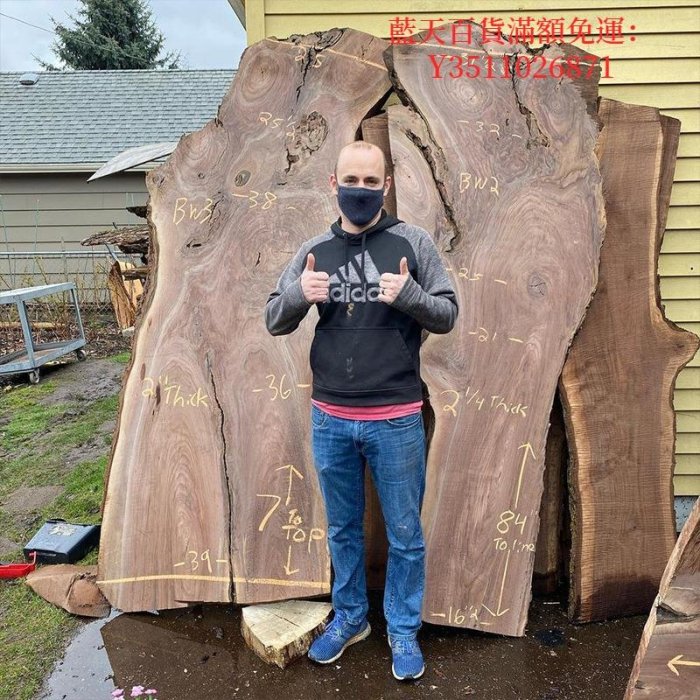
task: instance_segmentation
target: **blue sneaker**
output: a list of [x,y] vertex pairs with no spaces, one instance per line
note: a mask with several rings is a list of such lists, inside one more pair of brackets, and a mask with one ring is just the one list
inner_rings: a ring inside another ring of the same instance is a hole
[[393,676],[398,680],[415,679],[420,678],[423,674],[425,670],[425,666],[423,656],[419,645],[417,639],[396,639],[392,640],[389,634],[389,644],[391,648],[393,660],[392,667]]
[[370,624],[366,619],[356,625],[351,624],[336,615],[320,636],[316,638],[309,648],[308,657],[315,662],[322,664],[328,664],[338,659],[347,647],[366,638],[371,632]]

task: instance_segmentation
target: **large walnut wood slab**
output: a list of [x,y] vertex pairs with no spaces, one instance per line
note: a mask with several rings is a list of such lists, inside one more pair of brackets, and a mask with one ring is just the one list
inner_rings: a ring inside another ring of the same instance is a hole
[[235,79],[215,118],[199,131],[183,137],[168,162],[148,174],[154,265],[120,397],[119,421],[108,472],[99,563],[101,587],[112,605],[126,611],[180,607],[195,601],[232,601],[251,603],[312,596],[330,591],[330,561],[327,547],[325,514],[310,454],[310,371],[307,357],[317,314],[314,308],[294,334],[272,338],[264,327],[264,305],[284,266],[305,240],[326,230],[338,212],[327,181],[341,147],[355,138],[362,122],[391,88],[381,54],[387,42],[353,30],[332,30],[324,33],[261,41],[245,51]]
[[[398,215],[433,232],[459,296],[460,312],[455,330],[446,335],[430,335],[422,346],[423,377],[429,388],[436,421],[428,459],[428,479],[423,515],[427,549],[427,567],[423,617],[424,621],[516,636],[524,634],[538,530],[548,420],[565,355],[595,288],[604,221],[601,181],[594,150],[598,129],[594,114],[598,67],[592,65],[590,80],[487,77],[479,27],[472,24],[472,45],[450,50],[481,58],[482,78],[436,78],[428,54],[438,52],[431,46],[393,46],[385,53],[394,85],[406,106],[389,106],[389,125],[396,177]],[[488,46],[499,72],[504,70],[502,51],[527,55],[525,46]],[[543,52],[548,61],[564,52],[554,45]]]
[[654,108],[601,99],[598,112],[603,125],[598,145],[608,225],[601,255],[598,289],[571,347],[560,379],[570,457],[569,477],[572,521],[569,615],[573,621],[584,622],[647,611],[655,596],[665,566],[675,542],[673,491],[675,428],[673,392],[677,375],[698,349],[698,338],[667,319],[661,307],[657,265],[668,209],[681,122],[659,114]]

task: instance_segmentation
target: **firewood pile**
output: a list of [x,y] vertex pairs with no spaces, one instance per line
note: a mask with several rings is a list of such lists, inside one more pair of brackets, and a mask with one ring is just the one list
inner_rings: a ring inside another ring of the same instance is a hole
[[[143,296],[143,284],[148,276],[149,268],[147,264],[150,239],[148,224],[133,226],[125,226],[104,230],[85,238],[80,243],[85,246],[113,245],[119,248],[123,253],[140,255],[143,265],[137,267],[130,263],[115,260],[111,266],[107,278],[107,284],[117,323],[122,331],[132,330]],[[126,209],[146,219],[146,207],[133,206]]]

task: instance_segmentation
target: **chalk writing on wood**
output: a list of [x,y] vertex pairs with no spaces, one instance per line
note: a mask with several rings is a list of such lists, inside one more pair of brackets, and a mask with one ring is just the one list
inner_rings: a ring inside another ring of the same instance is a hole
[[[231,193],[236,197],[247,199],[249,200],[249,209],[255,208],[259,206],[261,210],[269,210],[277,199],[277,197],[274,193],[267,191],[261,194],[260,192],[253,190],[249,190],[247,194],[235,193]],[[260,196],[264,197],[265,201],[261,203]]]
[[[288,384],[285,374],[280,375],[279,380],[276,374],[269,374],[264,377],[268,382],[267,386],[270,396],[269,400],[273,401],[279,398],[283,400],[289,398],[292,393],[292,389]],[[312,384],[304,383],[297,383],[296,388],[309,388]],[[264,388],[253,388],[251,392],[256,393],[265,392]]]
[[[326,534],[324,529],[307,524],[303,515],[298,507],[287,508],[292,504],[292,493],[295,480],[300,482],[304,480],[303,474],[292,464],[287,464],[276,468],[276,471],[288,470],[287,475],[286,495],[284,503],[287,514],[280,529],[288,542],[286,560],[283,566],[285,573],[289,576],[300,570],[292,565],[293,553],[297,551],[310,555],[313,542],[322,541]],[[282,503],[283,496],[278,493],[258,493],[256,497],[272,499],[272,504],[264,514],[258,526],[258,531],[262,532],[266,530],[270,520]],[[294,544],[305,544],[304,548],[294,547]]]
[[158,402],[162,401],[162,396],[165,396],[164,404],[179,407],[187,407],[185,406],[197,407],[201,406],[210,407],[206,400],[210,397],[198,386],[195,392],[189,394],[186,390],[183,396],[181,384],[170,383],[167,376],[158,375],[158,381],[148,376],[143,378],[143,382],[142,395],[147,398],[152,398]]
[[431,610],[430,615],[438,624],[442,620],[448,625],[462,626],[469,625],[471,621],[482,626],[490,626],[491,622],[479,618],[479,613],[499,618],[509,612],[510,608],[503,607],[503,600],[510,563],[511,554],[535,555],[535,544],[524,538],[529,516],[518,511],[518,506],[524,473],[528,459],[534,459],[536,456],[529,440],[517,448],[523,451],[520,463],[519,475],[512,506],[498,514],[494,523],[494,528],[498,536],[493,538],[495,549],[506,556],[498,588],[498,599],[495,605],[483,602],[479,605],[465,604],[459,607],[451,605],[446,612]]
[[450,412],[453,416],[457,417],[458,405],[463,395],[466,399],[465,405],[470,406],[476,410],[481,411],[482,409],[500,411],[510,415],[526,417],[528,406],[521,401],[517,402],[513,400],[509,400],[502,396],[497,394],[489,396],[483,396],[480,389],[468,386],[464,392],[453,389],[442,390],[439,395],[446,395],[445,400],[448,402],[443,405],[442,410],[446,412]]
[[[178,226],[185,218],[196,221],[202,225],[211,218],[213,201],[211,198],[205,198],[205,206],[198,208],[186,197],[178,197],[175,201],[173,216],[173,223]],[[189,209],[185,208],[189,202]]]
[[492,193],[496,196],[500,196],[498,179],[494,175],[475,176],[472,181],[473,173],[469,172],[460,172],[459,188],[459,192],[463,193],[468,190],[483,190],[490,180],[491,183],[488,191]]

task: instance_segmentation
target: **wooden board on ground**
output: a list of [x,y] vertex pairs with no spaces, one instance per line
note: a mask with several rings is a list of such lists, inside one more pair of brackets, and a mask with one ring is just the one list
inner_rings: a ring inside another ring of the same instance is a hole
[[296,659],[306,654],[314,638],[323,630],[332,610],[330,603],[295,600],[247,606],[242,609],[241,626],[241,633],[248,646],[261,658],[268,663],[273,663],[283,668]]
[[[426,588],[423,611],[424,621],[521,636],[526,624],[539,515],[548,420],[567,349],[595,289],[604,218],[600,178],[594,153],[598,128],[594,115],[598,65],[589,66],[591,79],[575,82],[567,77],[537,80],[512,77],[517,55],[522,65],[534,59],[521,44],[509,47],[510,57],[497,44],[485,54],[479,25],[471,24],[471,47],[440,47],[440,54],[448,54],[440,79],[430,56],[436,48],[425,45],[392,46],[385,54],[396,91],[407,106],[389,106],[389,127],[396,174],[398,216],[430,230],[453,278],[460,305],[458,324],[449,335],[429,335],[422,348],[423,377],[429,388],[436,421],[428,459],[428,480],[423,515],[427,549]],[[564,49],[552,45],[542,53],[546,64],[564,56]],[[463,72],[472,62],[480,67],[480,77],[469,77]],[[462,66],[462,78],[448,77],[448,72]],[[583,55],[568,47],[571,57]],[[488,78],[489,60],[494,73]]]
[[572,520],[569,615],[573,621],[584,622],[647,611],[655,597],[665,565],[675,542],[673,487],[675,428],[673,394],[676,377],[698,348],[698,338],[666,318],[661,306],[657,268],[673,178],[680,123],[653,108],[600,99],[599,115],[603,125],[598,144],[607,216],[607,228],[602,248],[598,289],[570,349],[560,380],[570,455],[569,478]]
[[115,229],[110,229],[93,234],[80,241],[82,245],[86,246],[107,245],[116,245],[123,252],[131,254],[139,254],[145,257],[148,253],[149,247],[149,225],[138,224],[138,225],[120,227]]
[[355,139],[361,124],[391,88],[382,58],[385,41],[353,30],[331,30],[323,33],[262,41],[246,49],[232,85],[214,119],[201,130],[183,137],[168,162],[148,174],[149,222],[154,232],[152,259],[142,312],[137,318],[132,355],[120,397],[119,420],[106,481],[98,581],[110,603],[124,611],[181,607],[195,601],[253,603],[311,596],[330,592],[330,573],[325,514],[310,454],[310,373],[308,357],[316,311],[291,335],[271,337],[264,326],[264,306],[285,265],[305,240],[328,229],[338,212],[327,182],[341,147]]
[[678,538],[663,574],[659,591],[644,629],[624,700],[641,700],[647,698],[670,700],[696,700],[700,686],[700,499],[698,499]]

